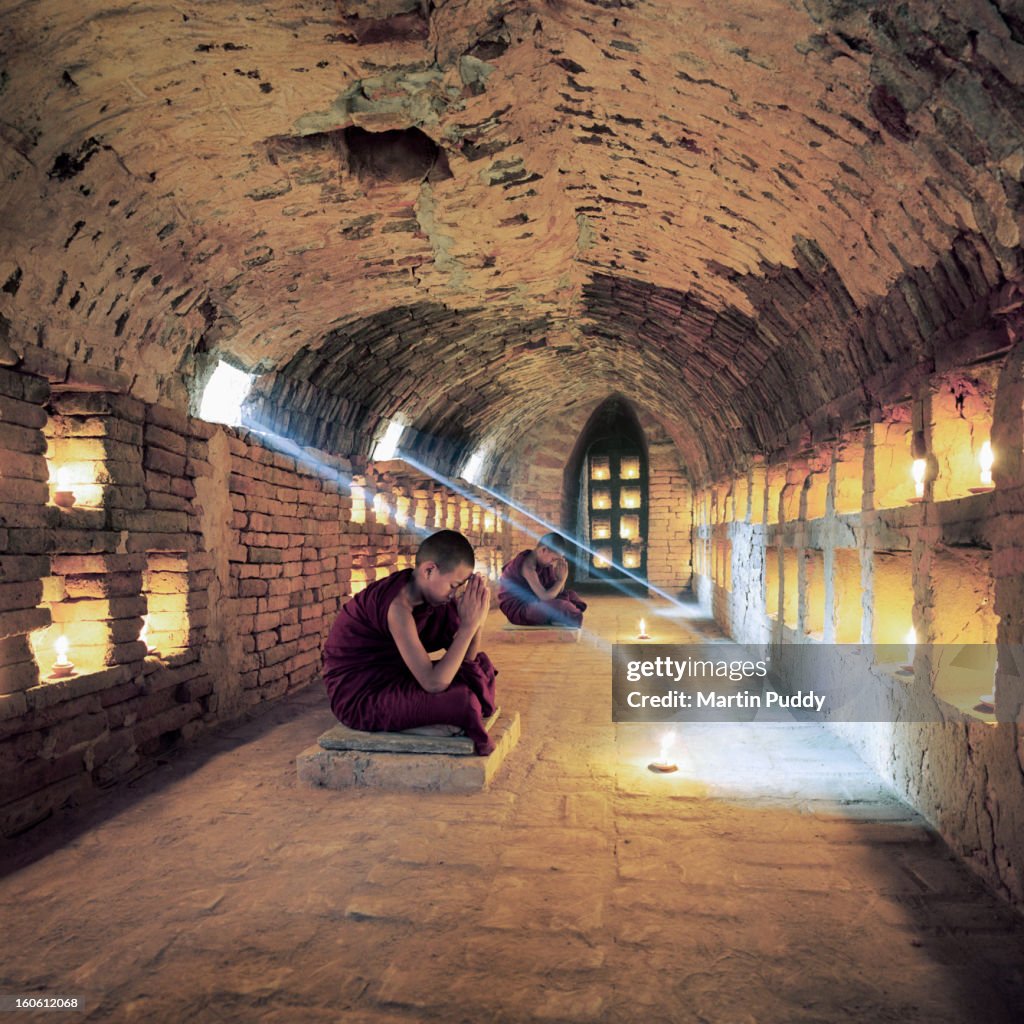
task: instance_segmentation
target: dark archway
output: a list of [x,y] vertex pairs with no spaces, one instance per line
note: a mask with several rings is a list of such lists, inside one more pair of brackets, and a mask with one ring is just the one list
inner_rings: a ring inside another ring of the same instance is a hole
[[632,404],[621,395],[612,394],[594,410],[579,437],[567,464],[563,481],[564,531],[581,538],[589,550],[581,550],[576,574],[580,580],[619,580],[631,575],[646,579],[647,572],[648,488],[648,454],[645,436]]

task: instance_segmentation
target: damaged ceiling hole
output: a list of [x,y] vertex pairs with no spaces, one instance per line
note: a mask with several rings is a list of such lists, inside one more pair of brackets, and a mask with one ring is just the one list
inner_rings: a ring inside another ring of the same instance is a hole
[[407,181],[438,181],[451,178],[452,174],[444,150],[419,129],[414,127],[376,132],[371,132],[357,126],[348,126],[343,131],[343,141],[350,173],[364,181],[393,183]]

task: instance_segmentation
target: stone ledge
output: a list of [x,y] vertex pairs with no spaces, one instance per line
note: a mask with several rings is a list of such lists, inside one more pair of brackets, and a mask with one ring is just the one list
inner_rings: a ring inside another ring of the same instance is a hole
[[[475,756],[473,742],[469,737],[463,735],[447,737],[423,735],[401,732],[368,732],[355,730],[340,723],[318,737],[318,745],[327,750],[351,750],[367,752],[380,752],[406,754],[443,754],[461,756]],[[483,724],[489,734],[502,714],[499,706]]]
[[[328,789],[367,788],[428,790],[450,792],[472,792],[485,790],[520,737],[520,718],[518,712],[499,712],[488,723],[488,729],[496,742],[495,750],[485,758],[472,755],[472,742],[466,737],[429,737],[395,733],[364,733],[341,726],[324,734],[318,743],[299,754],[295,763],[300,783]],[[347,748],[324,749],[322,742],[348,744]]]
[[523,626],[509,623],[496,632],[488,634],[489,639],[499,639],[503,642],[516,643],[578,643],[582,629],[551,625],[545,626]]

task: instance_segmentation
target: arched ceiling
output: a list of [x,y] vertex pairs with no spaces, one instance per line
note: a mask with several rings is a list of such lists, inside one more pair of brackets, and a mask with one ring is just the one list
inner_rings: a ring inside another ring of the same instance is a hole
[[362,451],[394,415],[419,430],[421,452],[457,454],[481,442],[513,444],[527,424],[566,403],[620,391],[664,424],[696,471],[770,447],[813,411],[902,365],[926,361],[986,317],[985,296],[1021,270],[1024,155],[1024,5],[1018,0],[862,2],[855,0],[434,0],[323,2],[205,0],[204,4],[7,1],[0,26],[1,327],[16,354],[35,346],[125,374],[136,395],[179,402],[212,354],[261,371],[255,413],[304,442]]

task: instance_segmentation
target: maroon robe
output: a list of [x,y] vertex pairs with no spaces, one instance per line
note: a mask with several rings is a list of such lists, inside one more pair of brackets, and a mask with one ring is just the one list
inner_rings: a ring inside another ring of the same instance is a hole
[[[544,625],[553,624],[574,627],[580,627],[587,604],[572,590],[563,590],[555,599],[541,600],[535,595],[522,573],[523,566],[532,549],[526,549],[504,566],[500,582],[498,599],[499,607],[513,625]],[[542,566],[538,563],[535,567],[539,581],[545,589],[551,588],[556,580],[554,565]]]
[[[437,724],[458,725],[473,741],[477,754],[489,754],[494,746],[482,723],[494,712],[496,669],[483,651],[463,662],[449,687],[441,693],[429,693],[422,688],[402,658],[387,623],[389,606],[410,582],[414,570],[405,569],[373,583],[346,604],[339,613],[325,644],[323,677],[332,710],[341,723],[361,731],[397,731]],[[425,602],[412,610],[419,637],[428,653],[450,646],[460,622],[454,600],[436,607]]]

